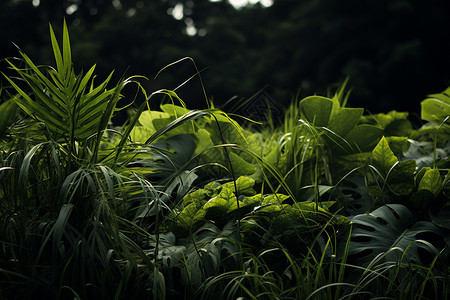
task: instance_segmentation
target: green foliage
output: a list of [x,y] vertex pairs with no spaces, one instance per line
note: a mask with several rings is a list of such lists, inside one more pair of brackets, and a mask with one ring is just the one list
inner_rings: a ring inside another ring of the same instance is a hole
[[22,57],[27,67],[21,70],[8,60],[9,65],[22,79],[24,84],[16,82],[16,78],[5,76],[19,95],[13,99],[26,116],[8,126],[0,150],[1,175],[0,196],[2,200],[0,211],[2,231],[1,279],[5,297],[28,298],[37,293],[46,298],[64,298],[68,297],[119,298],[126,294],[132,297],[138,297],[146,294],[153,276],[153,264],[139,246],[123,233],[136,230],[137,225],[128,223],[118,215],[122,213],[129,185],[134,185],[133,181],[121,166],[105,159],[114,149],[107,148],[116,143],[114,139],[105,143],[109,122],[116,108],[124,82],[111,89],[106,88],[110,78],[97,87],[93,85],[93,66],[86,75],[75,75],[72,65],[68,29],[64,23],[63,30],[63,43],[61,52],[51,26],[50,31],[57,68],[38,67],[21,51]]
[[381,131],[379,127],[373,125],[363,124],[359,124],[364,110],[360,108],[348,108],[343,106],[342,95],[345,83],[332,98],[328,98],[316,96],[311,96],[301,100],[299,104],[302,118],[311,124],[317,127],[326,127],[326,135],[338,146],[345,151],[352,153],[359,150],[366,151],[370,149],[381,135]]
[[416,165],[414,161],[410,160],[399,162],[397,158],[391,150],[386,139],[383,137],[373,151],[372,156],[373,163],[371,166],[373,169],[372,176],[369,175],[368,182],[369,191],[375,199],[377,201],[386,201],[384,198],[384,193],[391,193],[397,196],[407,196],[414,190],[414,174],[416,169]]
[[[258,168],[255,157],[249,151],[258,155],[268,156],[271,149],[267,149],[263,148],[263,143],[261,134],[244,129],[235,121],[221,111],[211,110],[207,115],[192,122],[183,124],[172,130],[164,134],[163,138],[168,138],[174,135],[181,134],[190,134],[194,139],[196,143],[195,153],[198,159],[198,163],[202,165],[216,165],[220,167],[213,172],[214,176],[219,176],[224,175],[223,170],[231,174],[230,163],[235,177],[253,175],[255,178],[260,175],[257,172]],[[139,118],[139,126],[135,126],[130,134],[131,139],[136,142],[144,143],[154,134],[178,118],[187,114],[191,110],[172,104],[165,104],[161,106],[161,111],[144,111]],[[208,172],[213,171],[212,167]]]
[[160,234],[158,246],[151,241],[151,246],[157,247],[157,257],[164,268],[166,277],[169,279],[168,286],[178,287],[178,289],[173,289],[169,292],[173,293],[172,297],[185,295],[182,290],[183,289],[191,293],[197,288],[209,277],[216,276],[225,271],[235,269],[238,263],[238,250],[236,225],[232,222],[228,222],[223,228],[219,228],[212,223],[206,223],[193,232],[190,237],[184,237],[176,236],[171,232]]
[[443,148],[439,148],[435,146],[433,142],[429,141],[422,141],[408,140],[408,149],[400,155],[404,159],[410,159],[416,161],[419,170],[425,167],[432,167],[435,165],[445,165],[448,159],[448,155],[450,151],[450,147],[446,146]]
[[443,181],[440,174],[439,170],[427,168],[426,170],[425,168],[425,173],[421,177],[418,185],[418,189],[419,191],[424,190],[426,190],[430,192],[435,196],[439,194],[442,190],[443,186]]
[[98,155],[102,137],[116,109],[116,105],[120,98],[120,93],[126,82],[122,81],[115,87],[111,89],[106,89],[113,73],[102,83],[94,88],[94,65],[84,76],[83,73],[76,75],[73,69],[68,29],[64,21],[63,32],[62,51],[61,51],[52,28],[50,25],[51,41],[57,68],[46,67],[44,74],[40,67],[36,66],[25,53],[19,50],[27,68],[21,69],[8,60],[7,61],[11,68],[18,73],[32,93],[32,97],[26,92],[9,76],[5,76],[9,83],[16,89],[20,96],[15,98],[15,102],[27,115],[45,126],[45,134],[47,138],[61,143],[67,153],[67,171],[71,171],[72,164],[76,163],[81,164],[86,161],[96,163],[99,159]]
[[[441,173],[437,168],[423,167],[423,163],[418,169],[416,162],[421,162],[421,156],[416,156],[418,160],[400,160],[394,155],[386,138],[383,137],[374,149],[372,153],[372,157],[368,172],[366,172],[367,184],[370,195],[375,199],[374,207],[387,203],[402,203],[418,211],[424,212],[436,204],[440,205],[434,200],[439,198],[443,189],[443,181]],[[403,156],[411,158],[410,150]],[[414,142],[410,142],[410,147],[415,147]]]
[[190,232],[196,231],[201,227],[211,223],[220,228],[231,222],[236,222],[242,226],[242,239],[254,252],[276,246],[278,242],[282,242],[284,247],[292,247],[293,251],[304,251],[295,240],[299,238],[305,242],[314,240],[315,234],[332,224],[336,226],[341,226],[347,222],[345,218],[334,218],[328,210],[334,204],[322,202],[320,207],[311,202],[289,204],[289,196],[281,194],[267,194],[257,193],[253,188],[256,181],[247,177],[240,177],[234,182],[228,182],[221,184],[217,182],[212,182],[188,194],[183,198],[183,202],[168,215],[163,226],[164,230],[173,232],[179,237],[188,236]]
[[[111,77],[95,88],[92,68],[85,74],[75,74],[72,64],[68,30],[64,23],[62,52],[51,27],[50,32],[56,67],[39,67],[21,52],[26,68],[20,68],[7,59],[9,65],[22,79],[6,75],[7,80],[18,94],[0,105],[0,138],[0,277],[1,297],[26,299],[38,295],[48,298],[140,299],[144,298],[233,299],[244,297],[255,299],[322,299],[384,297],[399,299],[424,298],[426,293],[436,298],[449,296],[449,189],[447,116],[439,115],[434,101],[423,101],[423,115],[430,124],[414,130],[405,113],[395,112],[365,116],[362,109],[345,107],[349,93],[344,93],[345,83],[332,97],[310,96],[290,106],[280,127],[259,128],[255,125],[243,127],[224,112],[213,108],[200,111],[187,109],[176,91],[161,89],[149,95],[137,84],[145,99],[123,127],[110,127],[123,87],[134,80],[121,80],[112,90],[107,87]],[[173,103],[161,105],[161,111],[146,110],[155,95],[163,95]],[[445,102],[446,92],[432,98]]]
[[[398,261],[410,264],[418,264],[424,266],[431,263],[435,257],[441,255],[440,251],[446,243],[444,233],[437,227],[429,222],[422,221],[418,222],[414,222],[413,216],[407,208],[401,205],[395,204],[391,204],[379,208],[368,214],[354,216],[352,223],[351,239],[348,253],[352,261],[357,264],[366,267],[378,256],[383,254],[383,261]],[[443,261],[448,260],[443,253]]]
[[422,106],[421,115],[422,119],[438,125],[446,122],[450,113],[450,88],[445,89],[442,93],[429,95],[426,99],[421,102],[421,108]]
[[168,217],[168,225],[171,230],[183,236],[192,230],[196,230],[200,226],[211,221],[221,226],[231,220],[242,217],[257,207],[270,205],[276,203],[280,204],[289,197],[288,196],[280,195],[263,196],[262,194],[258,194],[253,189],[255,182],[252,178],[240,176],[235,182],[228,182],[221,184],[217,182],[212,182],[206,185],[202,189],[198,189],[188,194],[184,197],[180,207],[173,211]]
[[0,135],[1,137],[6,130],[7,128],[11,124],[14,119],[16,114],[17,106],[15,103],[14,98],[12,98],[0,104]]
[[383,129],[383,136],[396,136],[400,137],[409,136],[413,129],[411,122],[407,118],[409,113],[403,112],[399,112],[394,110],[387,113],[380,113],[361,117],[361,122],[369,124],[375,125]]

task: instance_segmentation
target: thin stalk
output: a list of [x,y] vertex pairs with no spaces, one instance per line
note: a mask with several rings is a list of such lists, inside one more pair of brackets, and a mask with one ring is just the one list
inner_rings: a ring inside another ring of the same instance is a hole
[[[232,178],[235,191],[237,208],[237,231],[238,235],[237,237],[238,251],[239,265],[243,266],[242,255],[241,234],[240,213],[240,207],[238,191],[236,181],[235,175],[232,164],[227,147],[223,147],[225,157],[228,162],[230,170],[230,174]],[[217,117],[213,114],[211,114],[215,120],[219,131],[219,135],[223,144],[225,145],[226,143],[223,136],[222,130],[218,121]]]

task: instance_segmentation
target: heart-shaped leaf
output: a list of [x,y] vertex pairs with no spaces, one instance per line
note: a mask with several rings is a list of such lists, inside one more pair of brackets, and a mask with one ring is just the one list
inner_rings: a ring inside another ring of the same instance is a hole
[[398,160],[390,148],[388,143],[385,137],[382,137],[378,144],[377,145],[374,149],[372,153],[374,163],[378,170],[382,172],[383,175],[387,175],[394,164],[398,162]]
[[372,150],[376,144],[383,133],[383,129],[379,127],[373,125],[367,124],[361,124],[356,126],[347,134],[345,138],[350,145],[356,145],[357,149],[363,152]]
[[429,191],[435,196],[442,190],[443,186],[443,181],[441,177],[440,173],[438,169],[430,169],[425,172],[419,183],[418,190],[422,190],[424,189]]
[[312,124],[316,126],[324,126],[328,125],[332,114],[333,108],[333,101],[327,98],[318,96],[310,96],[300,101],[300,110],[303,118]]

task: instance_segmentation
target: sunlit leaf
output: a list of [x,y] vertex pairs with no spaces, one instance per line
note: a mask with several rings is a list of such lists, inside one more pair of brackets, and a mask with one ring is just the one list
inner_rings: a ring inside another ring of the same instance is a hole
[[386,175],[388,174],[390,169],[394,166],[394,164],[398,162],[398,160],[390,148],[388,143],[385,137],[384,138],[383,136],[377,145],[372,152],[372,154],[374,162],[379,169],[382,173],[382,174]]
[[430,169],[425,172],[425,173],[421,179],[418,186],[418,190],[427,190],[431,192],[435,196],[442,190],[443,186],[443,180],[438,169]]
[[327,127],[332,131],[338,135],[344,137],[357,125],[360,118],[362,116],[363,110],[362,108],[341,108],[338,113]]
[[[235,182],[237,190],[237,195],[253,196],[256,193],[253,187],[255,184],[255,180],[251,178],[243,176],[240,176]],[[235,190],[235,187],[233,182],[228,182],[221,185],[225,188],[227,188],[233,191]]]
[[421,103],[421,118],[430,122],[437,124],[439,124],[450,115],[450,87],[441,93],[437,94],[429,95],[427,99],[423,100]]
[[333,109],[333,101],[327,98],[318,96],[311,96],[306,98],[305,98],[300,101],[300,108],[302,115],[307,121],[316,126],[324,126],[328,125]]

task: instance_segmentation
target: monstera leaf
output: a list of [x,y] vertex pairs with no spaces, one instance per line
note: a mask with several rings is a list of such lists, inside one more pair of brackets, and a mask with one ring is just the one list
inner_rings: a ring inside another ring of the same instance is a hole
[[[237,250],[236,241],[237,237],[236,222],[230,221],[222,228],[217,227],[216,225],[210,222],[206,223],[199,228],[188,238],[178,238],[171,232],[159,234],[159,245],[154,242],[149,243],[151,247],[158,247],[158,258],[162,263],[167,271],[179,274],[175,276],[171,275],[167,277],[169,284],[173,284],[174,277],[184,285],[196,287],[200,286],[207,277],[214,276],[228,269],[235,268],[238,257],[236,256]],[[180,285],[180,282],[175,283]]]
[[431,223],[423,221],[414,223],[412,214],[406,207],[398,204],[389,204],[381,207],[369,214],[363,214],[355,216],[352,221],[352,230],[348,256],[358,265],[367,266],[379,255],[384,255],[383,261],[399,261],[424,265],[428,263],[438,255],[441,247],[445,246],[444,238],[440,229]]

